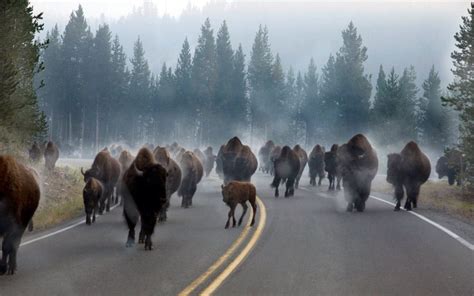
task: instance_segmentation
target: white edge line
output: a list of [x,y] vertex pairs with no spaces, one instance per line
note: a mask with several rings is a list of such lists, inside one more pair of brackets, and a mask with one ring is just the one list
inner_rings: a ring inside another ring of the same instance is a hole
[[[443,226],[418,213],[412,211],[408,211],[404,210],[407,212],[432,225],[433,226],[444,232],[471,250],[474,251],[474,245],[470,243],[469,242],[450,230]],[[395,206],[395,203],[390,202],[378,197],[371,195],[370,196],[370,197],[381,202],[394,206]]]
[[[21,246],[25,246],[33,243],[47,238],[61,233],[67,231],[76,227],[80,225],[85,223],[84,217],[82,220],[73,224],[63,228],[47,234],[41,236],[24,242],[19,245]],[[111,211],[120,205],[118,203],[110,208],[110,212]]]

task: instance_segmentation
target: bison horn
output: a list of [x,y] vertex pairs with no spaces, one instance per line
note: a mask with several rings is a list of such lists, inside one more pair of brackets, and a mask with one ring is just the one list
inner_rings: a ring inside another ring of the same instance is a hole
[[81,172],[84,177],[85,175],[85,174],[82,167],[81,168]]
[[133,164],[133,167],[135,171],[138,176],[143,176],[143,171],[140,171],[136,166],[135,161]]

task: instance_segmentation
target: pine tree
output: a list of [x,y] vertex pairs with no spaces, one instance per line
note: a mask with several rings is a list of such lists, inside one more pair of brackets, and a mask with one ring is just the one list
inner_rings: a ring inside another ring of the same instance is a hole
[[304,111],[303,113],[307,128],[306,143],[313,143],[319,140],[323,137],[321,129],[322,120],[321,119],[321,104],[319,94],[318,78],[317,69],[313,58],[311,58],[307,71],[304,78],[305,84],[305,92]]
[[229,121],[234,125],[228,130],[226,138],[230,138],[233,135],[243,136],[243,132],[247,129],[248,125],[247,112],[247,105],[248,101],[247,94],[247,85],[245,61],[245,55],[241,46],[240,43],[238,48],[234,55],[233,63],[232,84],[232,90],[231,94],[232,100],[230,104],[234,110],[229,114],[232,116]]
[[398,114],[401,125],[399,126],[400,130],[400,135],[401,139],[408,141],[409,140],[416,140],[416,129],[413,127],[416,127],[416,107],[418,103],[418,88],[416,85],[416,73],[414,67],[410,66],[409,68],[405,68],[399,82],[400,90],[400,99],[397,105],[398,109]]
[[178,114],[176,119],[178,123],[176,134],[178,138],[182,139],[188,143],[191,139],[193,123],[197,121],[196,114],[197,104],[193,104],[192,97],[192,86],[191,81],[192,63],[192,59],[190,51],[190,47],[187,38],[186,38],[183,43],[175,71],[176,89],[176,104],[183,110]]
[[331,145],[341,140],[335,131],[336,126],[340,117],[340,106],[339,108],[340,90],[336,65],[336,60],[333,55],[330,55],[326,64],[322,69],[322,73],[320,86],[321,108],[321,128],[322,126],[325,141],[317,141],[318,143],[323,144]]
[[268,114],[266,124],[271,127],[270,138],[278,142],[285,142],[289,136],[290,130],[288,126],[290,112],[287,106],[287,97],[285,81],[285,77],[279,54],[276,54],[274,62],[272,66],[271,74],[272,76],[272,86],[270,89],[270,93],[273,103],[268,108],[271,113]]
[[126,135],[130,133],[129,129],[130,123],[126,121],[126,114],[128,114],[128,94],[130,74],[127,68],[127,57],[117,35],[116,34],[112,44],[112,72],[111,77],[112,87],[111,91],[113,100],[111,104],[116,107],[110,108],[111,114],[111,118],[115,119],[115,124],[111,125],[111,137],[116,141],[120,141],[124,140]]

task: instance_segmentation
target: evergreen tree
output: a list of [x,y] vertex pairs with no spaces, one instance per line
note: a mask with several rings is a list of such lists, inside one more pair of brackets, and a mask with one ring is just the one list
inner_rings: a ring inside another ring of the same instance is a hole
[[175,78],[170,67],[168,69],[166,63],[164,63],[161,70],[157,86],[157,100],[155,100],[155,114],[159,115],[155,119],[157,126],[155,132],[161,141],[166,140],[171,142],[176,135],[171,132],[175,132],[175,113],[177,115],[180,109],[175,100],[175,92],[176,88],[175,83]]
[[272,86],[269,92],[273,101],[270,107],[271,112],[267,118],[268,122],[266,123],[272,126],[272,133],[270,134],[270,138],[278,142],[283,142],[287,140],[289,136],[290,130],[288,126],[288,123],[290,119],[290,115],[288,105],[284,72],[279,54],[276,54],[272,68]]
[[340,106],[339,108],[340,90],[336,64],[336,60],[333,55],[330,55],[326,64],[322,69],[322,73],[320,89],[321,107],[321,120],[320,125],[323,129],[325,141],[319,142],[322,144],[333,145],[331,144],[336,143],[341,140],[335,131],[334,131],[340,117]]
[[400,90],[400,99],[397,105],[398,109],[398,116],[401,124],[399,128],[400,128],[400,133],[401,139],[407,140],[416,140],[416,129],[413,127],[416,127],[416,107],[418,104],[418,88],[416,85],[416,73],[414,67],[410,66],[409,68],[405,68],[399,82]]
[[197,105],[192,101],[192,86],[191,81],[192,63],[192,59],[190,51],[190,47],[187,38],[183,41],[183,45],[180,53],[175,71],[176,89],[176,104],[183,110],[178,114],[176,119],[178,123],[176,134],[178,138],[182,139],[186,142],[189,142],[193,133],[191,132],[193,124],[198,119],[195,117]]
[[124,140],[125,136],[129,134],[129,130],[130,122],[126,122],[125,110],[129,110],[131,106],[128,101],[129,78],[130,74],[127,68],[127,57],[117,35],[116,34],[112,44],[112,69],[111,80],[112,86],[111,90],[113,99],[112,106],[116,106],[114,108],[110,108],[111,114],[111,118],[116,124],[111,125],[111,129],[110,131],[112,139],[119,141]]
[[322,123],[321,116],[321,104],[319,94],[318,78],[317,69],[315,64],[313,58],[311,58],[308,68],[307,72],[304,77],[305,87],[304,117],[307,126],[306,143],[314,143],[319,140],[323,137],[321,123]]
[[229,138],[233,135],[243,136],[243,132],[247,127],[248,120],[247,119],[247,82],[246,78],[245,55],[241,46],[240,43],[238,48],[234,55],[233,63],[232,84],[232,89],[231,94],[232,100],[230,104],[233,110],[229,113],[229,122],[232,122],[232,125],[225,138]]

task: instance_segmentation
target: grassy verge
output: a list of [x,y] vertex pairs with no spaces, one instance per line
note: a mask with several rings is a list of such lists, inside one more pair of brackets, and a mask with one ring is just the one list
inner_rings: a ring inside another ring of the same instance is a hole
[[[474,224],[474,192],[466,190],[465,188],[464,193],[461,187],[457,186],[450,186],[446,180],[434,181],[430,180],[423,185],[422,184],[418,203],[421,208],[442,212],[452,216],[469,222]],[[374,181],[372,191],[393,194],[393,187],[378,176]]]

